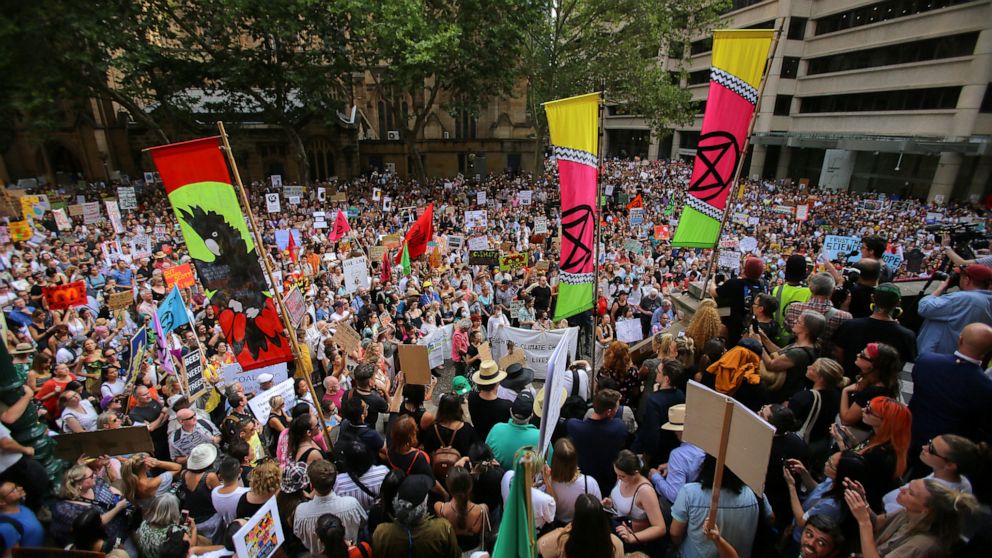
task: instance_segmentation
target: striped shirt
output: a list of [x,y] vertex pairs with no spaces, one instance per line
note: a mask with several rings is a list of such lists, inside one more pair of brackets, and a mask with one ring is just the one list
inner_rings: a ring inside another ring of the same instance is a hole
[[322,554],[324,549],[316,532],[316,523],[319,518],[328,513],[336,515],[341,521],[345,529],[345,540],[356,541],[361,523],[366,522],[367,514],[355,498],[339,496],[332,492],[325,496],[315,496],[313,500],[300,504],[296,509],[293,527],[293,531],[310,552],[314,554]]
[[355,498],[366,512],[370,510],[376,498],[379,494],[380,488],[383,480],[390,470],[387,466],[381,465],[374,465],[357,479],[373,494],[370,495],[360,488],[346,472],[339,472],[334,488],[334,493],[340,496],[349,496]]

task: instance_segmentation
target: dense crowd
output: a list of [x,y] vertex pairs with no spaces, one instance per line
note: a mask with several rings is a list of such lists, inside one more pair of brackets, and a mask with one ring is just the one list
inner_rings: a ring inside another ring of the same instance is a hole
[[[732,203],[723,241],[756,240],[735,265],[715,268],[710,295],[689,318],[672,299],[708,272],[715,252],[671,247],[691,168],[682,162],[610,160],[604,166],[597,297],[591,312],[553,323],[557,289],[559,193],[553,161],[542,175],[436,179],[426,185],[376,172],[345,182],[310,185],[295,204],[283,196],[279,211],[268,213],[265,194],[279,190],[258,182],[247,188],[273,272],[271,290],[303,292],[306,313],[296,330],[300,355],[287,369],[295,382],[292,397],[274,396],[268,416],[256,416],[248,402],[278,383],[268,371],[248,387],[223,373],[236,360],[220,320],[200,284],[181,290],[192,324],[166,330],[159,344],[152,317],[171,291],[165,271],[191,261],[161,184],[138,185],[140,207],[125,213],[122,231],[75,216],[69,230],[59,230],[51,208],[116,195],[118,183],[41,188],[49,203],[31,240],[0,245],[0,295],[9,365],[0,357],[0,537],[3,548],[49,546],[149,558],[234,555],[236,535],[254,513],[275,499],[288,556],[481,556],[531,538],[543,558],[595,556],[932,556],[980,554],[989,537],[992,380],[985,371],[992,348],[992,269],[988,256],[963,257],[938,233],[923,229],[929,214],[940,213],[941,223],[984,225],[988,218],[979,208],[816,189],[789,181],[747,181]],[[714,522],[708,520],[717,460],[682,438],[690,379],[737,399],[776,429],[763,487],[749,486],[725,468]],[[584,337],[565,377],[565,396],[546,460],[536,452],[545,391],[532,370],[518,363],[502,367],[482,350],[498,326],[542,330],[579,326]],[[47,436],[130,427],[149,429],[151,451],[81,456],[70,464],[52,458]],[[409,384],[395,357],[401,344],[415,343],[451,324],[451,352],[428,385]],[[385,261],[371,253],[404,232],[432,201],[435,234],[426,254],[403,269],[393,243]],[[946,257],[963,267],[918,302],[919,332],[900,324],[904,296],[895,281],[930,276]],[[503,251],[529,254],[527,264],[513,269],[468,264],[470,238]],[[531,476],[526,502],[536,530],[499,529],[511,512],[517,474]],[[86,303],[64,310],[49,310],[45,287],[85,281]],[[862,238],[853,274],[845,255],[832,261],[822,251],[826,233]],[[200,350],[207,393],[192,398],[182,377],[182,358]],[[618,339],[616,321],[637,318],[651,348],[646,357]],[[341,262],[363,254],[369,263],[370,286],[348,290]],[[359,348],[347,353],[334,336],[343,323],[363,337]],[[144,327],[152,341],[140,362],[133,362],[129,340]],[[328,238],[337,209],[347,212],[351,233],[335,242]],[[111,294],[132,292],[133,304],[112,311]],[[487,210],[486,223],[469,229],[465,211]],[[905,255],[894,269],[882,257],[897,251]],[[641,223],[631,224],[631,209],[642,204]],[[799,205],[808,206],[808,219],[796,220]]]

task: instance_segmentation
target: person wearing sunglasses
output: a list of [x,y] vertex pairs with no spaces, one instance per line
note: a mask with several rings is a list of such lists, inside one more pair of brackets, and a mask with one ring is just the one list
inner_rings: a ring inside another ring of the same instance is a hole
[[841,392],[840,413],[841,424],[861,431],[862,435],[857,437],[862,440],[869,427],[862,420],[862,410],[869,401],[879,396],[896,398],[899,394],[899,382],[898,375],[903,366],[897,350],[889,345],[881,343],[870,343],[856,356],[856,365],[859,371],[856,381],[845,387]]
[[872,509],[882,510],[882,496],[898,486],[898,480],[906,473],[911,432],[912,416],[907,406],[889,397],[880,396],[872,399],[863,409],[863,421],[872,429],[868,438],[863,442],[853,447],[847,444],[851,441],[843,436],[841,429],[835,426],[831,431],[840,450],[853,449],[864,457],[868,468],[867,480],[864,484],[867,488],[867,500]]
[[92,469],[86,465],[77,463],[64,474],[59,497],[52,505],[52,521],[48,532],[56,543],[63,546],[69,544],[73,520],[88,509],[96,509],[100,514],[109,539],[125,541],[125,546],[137,553],[129,539],[127,522],[124,512],[130,502],[117,490],[95,475]]
[[[933,470],[924,480],[933,479],[944,484],[951,489],[970,494],[972,487],[969,477],[980,474],[992,464],[992,452],[986,443],[976,443],[964,437],[952,434],[944,434],[931,439],[921,447],[920,461]],[[892,513],[904,507],[897,501],[901,487],[886,494],[883,499],[886,513]]]

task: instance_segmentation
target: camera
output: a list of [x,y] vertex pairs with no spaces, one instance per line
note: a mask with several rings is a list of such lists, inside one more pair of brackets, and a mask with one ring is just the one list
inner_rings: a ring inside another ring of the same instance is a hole
[[932,225],[925,227],[926,231],[932,233],[941,235],[946,234],[950,236],[951,246],[954,251],[964,259],[975,259],[975,249],[984,248],[988,247],[992,235],[978,229],[978,224],[974,223],[969,223],[965,224],[943,225]]

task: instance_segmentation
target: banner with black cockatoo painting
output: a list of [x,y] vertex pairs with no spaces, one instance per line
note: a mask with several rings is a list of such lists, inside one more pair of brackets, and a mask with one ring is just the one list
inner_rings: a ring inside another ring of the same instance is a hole
[[229,175],[218,137],[211,137],[156,147],[149,150],[160,175],[202,285],[215,311],[226,340],[244,371],[292,360],[292,351],[262,269],[257,251]]

